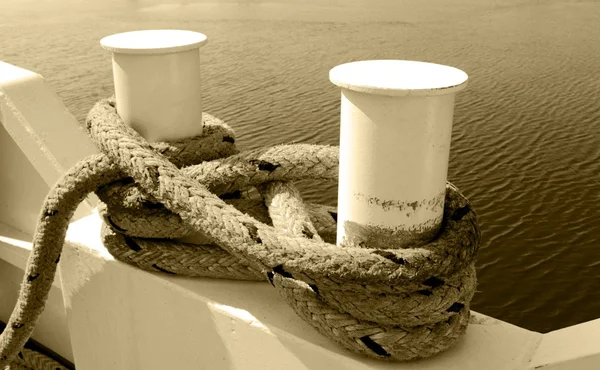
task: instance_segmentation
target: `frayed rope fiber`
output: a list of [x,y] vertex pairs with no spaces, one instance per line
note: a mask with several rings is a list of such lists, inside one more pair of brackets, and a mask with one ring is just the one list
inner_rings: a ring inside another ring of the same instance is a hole
[[[337,216],[335,208],[303,202],[292,181],[304,179],[337,181],[339,152],[337,147],[301,144],[285,145],[240,152],[235,148],[235,135],[227,125],[209,115],[204,114],[204,131],[201,136],[170,143],[148,143],[122,121],[116,111],[114,99],[99,101],[90,111],[86,123],[90,135],[103,154],[88,157],[69,170],[50,191],[41,210],[18,302],[0,339],[0,368],[10,363],[28,339],[45,304],[61,253],[67,226],[78,204],[92,191],[105,203],[99,208],[105,223],[102,234],[105,246],[116,259],[152,271],[193,276],[268,281],[301,318],[321,333],[351,351],[375,358],[401,361],[429,357],[450,347],[466,331],[469,315],[469,307],[476,285],[474,262],[480,243],[480,232],[476,215],[467,199],[451,184],[447,184],[442,230],[435,240],[423,245],[400,249],[381,249],[350,245],[334,245]],[[193,238],[194,244],[184,241]]]

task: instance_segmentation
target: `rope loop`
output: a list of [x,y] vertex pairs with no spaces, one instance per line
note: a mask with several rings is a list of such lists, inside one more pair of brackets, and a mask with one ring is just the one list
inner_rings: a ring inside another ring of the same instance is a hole
[[[367,245],[335,245],[337,210],[333,207],[304,202],[293,181],[305,179],[337,181],[339,154],[337,147],[302,144],[284,145],[239,152],[235,146],[235,134],[226,124],[204,113],[204,131],[201,136],[170,143],[147,143],[117,115],[114,99],[99,101],[90,111],[86,124],[91,137],[104,154],[86,159],[65,175],[48,196],[34,239],[34,250],[26,274],[39,274],[42,259],[59,258],[64,232],[48,239],[48,227],[65,228],[72,212],[87,191],[95,191],[102,201],[100,213],[105,222],[102,232],[103,244],[116,259],[152,271],[193,276],[268,281],[300,317],[318,331],[351,351],[379,359],[406,360],[429,357],[450,347],[465,331],[469,317],[469,307],[476,285],[474,262],[480,243],[480,232],[476,215],[467,199],[451,183],[447,184],[442,230],[433,242],[408,248],[371,248]],[[0,354],[11,357],[7,337],[15,334],[14,324],[27,322],[29,330],[43,307],[29,302],[28,296],[44,294],[44,285],[25,281],[19,300],[26,303],[16,308],[10,322],[12,332],[0,338]],[[43,272],[51,280],[54,275],[55,267]],[[52,250],[44,256],[36,252],[43,249]],[[55,221],[60,213],[67,221]]]

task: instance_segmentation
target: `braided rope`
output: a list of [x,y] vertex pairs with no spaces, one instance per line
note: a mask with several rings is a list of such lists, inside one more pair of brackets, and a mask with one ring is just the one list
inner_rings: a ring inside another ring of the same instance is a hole
[[[0,340],[0,367],[13,359],[29,336],[43,308],[59,260],[67,225],[77,206],[89,192],[95,191],[105,204],[100,211],[105,221],[102,237],[106,247],[115,258],[148,270],[188,275],[238,279],[268,280],[301,318],[322,333],[349,350],[380,359],[405,360],[428,357],[450,347],[467,328],[469,305],[476,285],[474,261],[479,246],[480,234],[475,214],[466,198],[451,184],[447,185],[442,232],[434,241],[424,245],[401,249],[378,249],[352,245],[340,247],[333,244],[337,215],[332,207],[304,204],[299,193],[288,181],[302,179],[337,180],[338,150],[334,147],[300,144],[279,146],[239,153],[235,147],[235,136],[228,126],[206,114],[203,136],[173,143],[149,144],[119,118],[113,100],[102,100],[93,107],[86,122],[90,135],[104,154],[90,156],[67,172],[48,194],[40,215],[18,303]],[[252,187],[256,187],[263,200],[253,199]]]
[[11,364],[4,368],[6,370],[66,370],[68,369],[51,358],[41,353],[27,348],[23,348],[18,353],[14,360]]

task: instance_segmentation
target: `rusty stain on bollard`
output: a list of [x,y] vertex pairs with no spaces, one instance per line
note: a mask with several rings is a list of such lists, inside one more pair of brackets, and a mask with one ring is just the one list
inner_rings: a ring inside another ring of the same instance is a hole
[[[370,248],[394,249],[419,247],[434,239],[440,231],[442,216],[419,224],[414,224],[409,226],[403,225],[392,227],[364,224],[348,220],[344,221],[344,230],[345,234],[342,240],[342,246],[353,246]],[[443,211],[445,196],[445,190],[432,199],[424,199],[420,201],[382,200],[377,197],[369,197],[362,193],[354,193],[356,199],[367,204],[372,207],[378,207],[387,212],[402,212],[409,218],[414,215],[417,210],[430,210],[436,212]]]
[[[443,208],[445,197],[445,190],[432,199],[424,199],[420,201],[413,201],[411,202],[395,200],[382,200],[377,197],[370,197],[360,192],[354,194],[357,199],[372,205],[381,207],[385,211],[397,210],[402,211],[410,209],[414,211],[418,209],[425,209],[435,211]],[[407,217],[410,217],[410,213],[407,213]]]
[[347,247],[351,246],[356,247],[386,249],[391,249],[414,248],[426,244],[436,237],[440,230],[440,220],[435,219],[420,225],[414,225],[407,229],[400,227],[392,228],[374,225],[365,225],[352,221],[348,220],[344,222],[344,228],[345,234],[342,240],[342,246]]

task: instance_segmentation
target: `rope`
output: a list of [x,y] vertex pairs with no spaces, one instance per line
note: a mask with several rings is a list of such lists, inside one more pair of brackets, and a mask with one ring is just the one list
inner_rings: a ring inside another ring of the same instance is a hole
[[67,368],[45,355],[30,349],[23,348],[18,353],[14,360],[11,364],[4,368],[4,370],[67,370]]
[[[0,339],[0,368],[14,358],[30,335],[44,306],[59,260],[68,224],[78,204],[94,190],[104,203],[100,210],[105,221],[102,237],[106,247],[115,258],[147,270],[187,275],[238,279],[267,280],[304,321],[345,348],[378,359],[409,360],[431,356],[450,347],[465,331],[469,316],[469,304],[476,286],[474,260],[481,240],[475,214],[466,198],[451,184],[447,184],[442,232],[431,243],[401,249],[381,249],[360,245],[334,246],[337,213],[332,207],[304,204],[299,193],[289,181],[303,179],[337,180],[338,150],[334,147],[301,144],[283,145],[239,153],[235,147],[235,136],[227,125],[206,114],[204,135],[172,143],[150,144],[122,122],[116,111],[114,100],[102,100],[93,107],[86,122],[89,133],[103,154],[88,157],[69,170],[50,191],[41,210],[18,302]],[[188,243],[189,237],[203,242]]]
[[[17,354],[17,355],[10,365],[2,368],[4,370],[69,370],[65,367],[60,363],[56,361],[46,354],[44,350],[39,348],[39,344],[34,341],[28,341],[25,348],[22,348]],[[5,329],[5,323],[0,321],[0,330]]]

